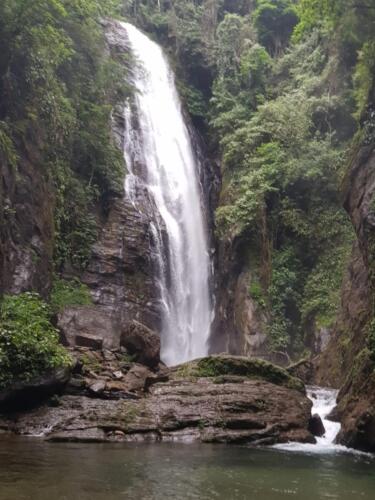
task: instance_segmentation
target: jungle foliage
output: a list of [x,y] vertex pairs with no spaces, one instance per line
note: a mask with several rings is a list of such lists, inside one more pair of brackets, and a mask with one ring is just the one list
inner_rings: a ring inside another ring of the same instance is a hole
[[230,241],[241,239],[270,257],[263,261],[255,302],[259,296],[269,315],[269,333],[271,346],[297,353],[314,342],[308,337],[316,330],[332,326],[338,305],[342,278],[354,236],[350,223],[341,203],[341,183],[345,174],[348,152],[373,81],[375,59],[374,32],[375,9],[372,0],[254,0],[242,1],[214,0],[132,0],[125,3],[125,14],[165,45],[175,62],[179,82],[183,89],[188,108],[206,136],[215,155],[220,152],[223,180],[221,199],[216,215],[218,237]]
[[57,271],[67,262],[80,269],[86,265],[90,247],[96,237],[96,224],[91,215],[94,203],[120,191],[123,174],[123,162],[121,154],[112,142],[110,131],[110,115],[112,107],[124,95],[123,75],[121,67],[106,55],[102,21],[106,16],[115,14],[121,4],[120,0],[32,0],[3,0],[0,5],[0,37],[1,41],[0,66],[0,155],[17,169],[17,157],[23,154],[28,144],[37,145],[42,161],[41,169],[54,187],[56,201],[55,216],[56,233],[55,258]]
[[[340,196],[348,151],[359,124],[369,134],[373,134],[373,124],[366,121],[366,108],[375,70],[375,8],[372,0],[36,0],[3,0],[0,4],[0,158],[16,171],[29,142],[37,146],[43,162],[39,166],[55,191],[55,270],[58,274],[67,266],[80,271],[87,266],[92,245],[97,237],[95,207],[122,192],[123,158],[111,140],[110,117],[113,106],[128,94],[123,77],[123,66],[106,55],[102,20],[107,16],[122,15],[146,31],[166,48],[175,67],[179,89],[194,122],[206,138],[211,154],[221,160],[223,184],[216,220],[217,236],[230,242],[240,241],[264,254],[255,273],[259,278],[256,288],[249,283],[249,291],[269,317],[269,339],[273,348],[299,353],[310,341],[306,334],[332,326],[339,298],[340,285],[353,238],[351,226],[343,209]],[[87,301],[85,290],[60,281],[54,284],[55,310],[65,301]]]
[[70,357],[63,347],[59,345],[58,333],[51,323],[51,312],[48,306],[37,294],[27,292],[18,296],[4,296],[0,305],[0,390],[8,387],[14,383],[23,383],[32,381],[37,378],[53,372],[54,370],[69,367],[71,363]]

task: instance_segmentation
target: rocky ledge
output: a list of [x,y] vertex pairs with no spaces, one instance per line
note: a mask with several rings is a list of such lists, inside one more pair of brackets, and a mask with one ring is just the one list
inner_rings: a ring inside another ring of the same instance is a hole
[[264,444],[271,444],[288,441],[315,442],[315,438],[308,430],[311,413],[311,403],[305,394],[303,384],[284,370],[260,360],[222,355],[205,358],[170,369],[161,367],[151,370],[143,366],[122,360],[119,353],[105,353],[107,360],[98,358],[104,355],[82,348],[75,373],[61,396],[53,398],[37,408],[4,414],[0,419],[0,429],[4,432],[42,436],[47,440],[96,442],[165,441],[182,440],[189,441]]

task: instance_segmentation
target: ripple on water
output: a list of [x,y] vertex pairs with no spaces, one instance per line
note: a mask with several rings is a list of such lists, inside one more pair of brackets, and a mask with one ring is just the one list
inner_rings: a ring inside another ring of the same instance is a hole
[[345,454],[298,454],[272,448],[261,450],[235,446],[191,444],[152,444],[116,445],[47,443],[38,439],[2,439],[0,443],[0,500],[106,500],[129,499],[152,500],[243,500],[247,499],[266,500],[290,499],[305,500],[335,499],[339,500],[372,499],[375,488],[374,463],[372,459]]

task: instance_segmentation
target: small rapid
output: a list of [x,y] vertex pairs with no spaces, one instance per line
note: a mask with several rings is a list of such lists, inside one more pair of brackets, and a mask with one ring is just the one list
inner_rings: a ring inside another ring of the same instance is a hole
[[336,438],[340,430],[341,426],[340,422],[335,422],[327,418],[335,407],[338,393],[338,390],[313,386],[307,388],[307,395],[313,404],[312,411],[312,415],[317,414],[321,417],[326,433],[321,437],[317,437],[317,443],[315,446],[324,450],[328,448],[336,448],[337,445],[334,444]]
[[341,427],[341,423],[332,421],[328,417],[336,405],[338,391],[334,389],[315,386],[307,386],[307,395],[313,404],[311,411],[313,415],[317,414],[320,416],[326,432],[323,437],[316,437],[316,444],[302,443],[293,442],[275,445],[274,448],[282,450],[319,454],[326,453],[348,453],[363,454],[363,453],[346,447],[342,445],[334,444]]

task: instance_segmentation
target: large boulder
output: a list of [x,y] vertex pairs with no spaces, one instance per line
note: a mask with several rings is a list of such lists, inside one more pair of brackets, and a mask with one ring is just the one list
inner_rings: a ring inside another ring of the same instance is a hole
[[306,384],[311,384],[314,380],[314,366],[313,361],[308,358],[305,358],[295,363],[290,365],[286,369],[291,375],[300,379]]
[[160,361],[160,336],[139,322],[134,320],[126,326],[122,332],[120,342],[121,346],[126,348],[127,352],[132,355],[137,362],[152,367],[156,367]]
[[67,308],[58,315],[58,321],[57,325],[61,333],[61,339],[64,344],[71,347],[80,346],[98,350],[105,349],[115,349],[119,347],[120,341],[120,329],[118,319],[108,308],[99,306],[80,306],[76,307],[71,307]]
[[[207,442],[244,443],[263,445],[290,441],[315,442],[315,438],[308,430],[312,402],[306,396],[301,385],[282,370],[262,361],[225,356],[206,358],[167,371],[169,376],[164,376],[147,387],[148,391],[141,397],[130,399],[128,394],[118,399],[105,399],[101,393],[97,398],[81,396],[63,396],[58,407],[45,406],[23,416],[17,416],[13,429],[20,433],[37,433],[47,428],[47,439],[65,441],[95,440],[100,441],[163,441],[183,440]],[[145,378],[148,374],[137,367],[130,374],[136,385],[135,390],[142,391]],[[0,428],[9,428],[9,421],[0,421]],[[125,385],[131,381],[130,376],[122,381],[113,383]],[[98,383],[97,389],[102,390]]]

